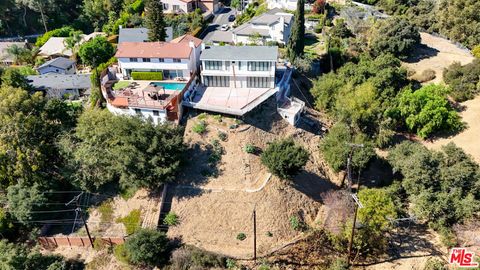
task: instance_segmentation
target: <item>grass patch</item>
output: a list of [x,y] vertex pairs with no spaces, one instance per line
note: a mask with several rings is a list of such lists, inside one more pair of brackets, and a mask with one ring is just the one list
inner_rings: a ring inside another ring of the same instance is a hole
[[208,115],[208,114],[204,112],[205,113],[201,113],[200,116],[199,114],[197,118],[202,121],[207,119]]
[[192,131],[198,134],[202,134],[206,132],[207,128],[206,129],[207,125],[205,122],[206,121],[201,121],[197,123],[192,127]]
[[112,89],[115,90],[119,90],[124,88],[128,86],[131,82],[129,81],[119,81],[113,85]]
[[116,259],[121,262],[127,264],[129,263],[128,254],[125,248],[125,245],[123,244],[119,244],[114,247],[114,252],[113,252]]
[[98,208],[99,213],[100,211],[101,217],[101,222],[109,223],[112,222],[113,218],[113,201],[111,200],[105,200]]
[[122,218],[117,218],[116,221],[118,223],[123,223],[126,229],[127,235],[131,235],[139,229],[140,229],[141,224],[141,211],[140,209],[136,209],[131,211],[128,215]]
[[173,212],[169,212],[165,217],[163,221],[164,224],[170,226],[175,226],[179,224],[179,220],[177,215]]

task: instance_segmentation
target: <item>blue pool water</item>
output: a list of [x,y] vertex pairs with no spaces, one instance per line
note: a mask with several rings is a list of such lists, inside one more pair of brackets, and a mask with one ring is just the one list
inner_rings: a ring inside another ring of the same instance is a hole
[[167,90],[176,90],[180,91],[183,90],[186,84],[187,83],[181,83],[163,82],[152,82],[153,85],[163,87]]

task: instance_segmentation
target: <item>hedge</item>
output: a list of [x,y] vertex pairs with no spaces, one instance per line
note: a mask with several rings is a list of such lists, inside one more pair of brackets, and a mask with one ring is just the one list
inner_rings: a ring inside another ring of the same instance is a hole
[[131,72],[131,75],[132,79],[137,80],[163,80],[163,73],[161,72]]

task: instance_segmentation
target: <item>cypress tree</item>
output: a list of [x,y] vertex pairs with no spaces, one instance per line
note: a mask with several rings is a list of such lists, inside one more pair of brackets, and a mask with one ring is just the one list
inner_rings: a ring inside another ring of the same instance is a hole
[[290,36],[289,42],[287,46],[287,54],[292,62],[296,57],[303,55],[305,43],[304,44],[305,29],[304,6],[304,0],[297,0],[297,8],[295,14],[295,20]]
[[166,38],[165,23],[163,12],[163,4],[158,0],[147,0],[145,11],[146,15],[146,25],[149,30],[148,35],[149,41],[165,41]]

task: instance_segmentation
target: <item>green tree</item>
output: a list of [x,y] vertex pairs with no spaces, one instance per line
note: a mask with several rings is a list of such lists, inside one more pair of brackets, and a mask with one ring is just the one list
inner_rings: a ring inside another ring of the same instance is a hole
[[104,36],[98,36],[84,43],[80,46],[78,54],[84,64],[88,65],[92,67],[96,67],[103,63],[107,62],[114,54],[115,50],[111,43],[110,44]]
[[388,159],[394,170],[404,176],[401,183],[416,215],[420,218],[425,220],[436,229],[449,228],[456,223],[471,217],[480,210],[479,198],[480,190],[480,172],[478,164],[460,148],[451,143],[443,147],[441,152],[434,152],[417,143],[405,142],[396,146],[389,154]]
[[160,1],[152,0],[148,0],[145,8],[146,12],[146,25],[149,30],[148,35],[150,41],[165,41],[166,35],[165,26],[166,26],[164,18],[163,9],[163,5]]
[[472,54],[477,58],[480,58],[480,45],[475,46],[472,50]]
[[472,99],[480,92],[480,59],[475,59],[474,61],[468,64],[462,66],[460,62],[455,62],[443,71],[443,77],[446,84],[448,84],[449,90],[449,95],[453,97],[456,101],[460,102]]
[[66,48],[72,50],[72,52],[76,53],[81,42],[83,33],[81,30],[76,30],[78,31],[73,31],[69,33],[69,35],[64,41]]
[[291,31],[289,40],[287,46],[287,54],[291,61],[294,61],[296,57],[302,56],[304,54],[305,38],[305,27],[304,8],[305,0],[297,0],[297,8],[294,16],[295,20]]
[[295,144],[292,138],[270,142],[266,150],[262,153],[261,158],[262,163],[268,168],[271,173],[283,179],[288,179],[292,177],[298,173],[305,165],[309,158],[309,153],[301,146]]
[[164,264],[168,261],[168,251],[167,247],[168,243],[168,239],[164,233],[156,230],[145,229],[141,229],[129,237],[125,243],[125,249],[128,255],[128,258],[130,262],[137,265],[160,266]]
[[75,31],[71,26],[67,26],[60,28],[56,29],[46,32],[41,36],[38,37],[36,41],[35,46],[40,47],[44,45],[51,37],[68,37],[70,34],[71,33]]
[[[325,159],[332,169],[336,171],[339,171],[346,168],[348,156],[352,153],[352,165],[353,169],[358,170],[364,169],[368,163],[375,155],[375,153],[371,143],[370,144],[364,134],[353,135],[348,126],[342,123],[336,123],[329,131],[320,145],[320,148]],[[350,143],[363,144],[363,148],[359,148],[352,149]]]
[[116,116],[105,110],[94,110],[86,110],[79,118],[77,127],[73,135],[64,136],[60,143],[65,159],[70,161],[70,166],[74,172],[73,176],[77,184],[86,189],[93,190],[111,182],[119,182],[122,187],[148,187],[154,189],[166,182],[173,180],[180,167],[181,159],[185,148],[183,144],[182,129],[168,124],[160,125],[155,125],[150,121],[145,121],[136,117]]
[[10,213],[19,221],[25,224],[28,224],[28,222],[37,218],[42,215],[32,213],[32,211],[40,210],[44,207],[47,200],[43,193],[39,189],[38,183],[31,186],[26,186],[20,183],[10,186],[7,188],[8,193],[7,193],[9,208]]
[[25,53],[26,48],[16,45],[17,44],[13,44],[5,49],[4,52],[13,58],[13,62],[17,65],[20,64],[20,61]]
[[[384,189],[363,189],[358,192],[358,197],[364,208],[358,208],[358,217],[357,222],[362,225],[357,231],[354,238],[354,245],[362,253],[383,253],[387,246],[387,238],[384,234],[392,227],[389,219],[393,219],[397,218],[396,206],[394,205],[393,200]],[[350,224],[346,231],[348,236],[350,234],[352,224]]]
[[374,28],[371,39],[369,43],[369,51],[375,56],[386,53],[390,53],[398,57],[404,58],[408,56],[417,45],[420,44],[420,35],[418,29],[407,20],[395,16],[385,20],[377,22]]
[[231,7],[235,8],[237,10],[239,9],[241,4],[240,5],[240,0],[232,0],[231,3]]
[[19,69],[15,68],[8,68],[3,71],[3,73],[1,77],[1,85],[5,87],[9,87],[20,88],[26,90],[31,90],[31,86],[29,85],[28,81],[24,75],[23,75]]
[[417,133],[417,135],[424,139],[436,132],[443,131],[457,131],[461,129],[463,125],[458,114],[450,105],[447,99],[446,94],[447,90],[443,86],[431,84],[423,87],[416,91],[407,90],[400,95],[398,108],[401,116],[408,128],[410,130]]

